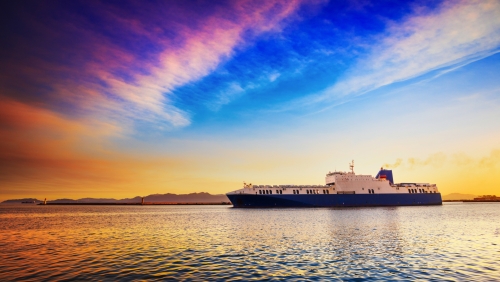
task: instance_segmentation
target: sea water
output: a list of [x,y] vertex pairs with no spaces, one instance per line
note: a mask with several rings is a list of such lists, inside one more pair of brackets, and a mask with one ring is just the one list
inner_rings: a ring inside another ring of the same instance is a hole
[[338,280],[500,280],[500,203],[446,203],[441,206],[356,208],[235,209],[229,206],[75,206],[0,205],[0,281],[12,281],[82,280],[87,281],[144,280],[284,280],[288,281],[319,280],[327,281]]

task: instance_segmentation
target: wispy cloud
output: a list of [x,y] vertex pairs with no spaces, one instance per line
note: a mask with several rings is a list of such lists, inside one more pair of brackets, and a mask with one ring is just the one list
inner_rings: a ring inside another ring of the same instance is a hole
[[[157,56],[157,62],[147,62],[150,66],[147,74],[134,75],[134,82],[125,82],[112,76],[105,79],[112,88],[112,91],[135,105],[163,116],[174,126],[184,126],[189,124],[189,118],[187,114],[169,103],[169,97],[176,88],[204,77],[213,71],[223,62],[231,58],[236,49],[245,44],[249,34],[254,37],[262,33],[280,31],[283,20],[293,16],[302,3],[300,0],[289,2],[277,0],[254,3],[250,1],[236,1],[233,6],[218,10],[208,18],[202,20],[201,28],[197,29],[185,28],[180,34],[183,43],[173,49],[170,41],[163,46],[164,50]],[[242,92],[231,86],[226,95],[220,95],[216,108],[228,103],[231,95]],[[228,13],[233,15],[230,17],[225,17]]]
[[235,82],[233,82],[225,89],[218,94],[215,101],[208,103],[208,108],[213,111],[218,111],[223,106],[229,103],[240,96],[244,93],[246,89],[242,88],[242,87],[239,83]]
[[[235,1],[225,5],[209,5],[206,11],[194,11],[190,5],[176,4],[151,7],[145,4],[139,7],[149,13],[132,13],[119,7],[100,3],[92,4],[100,26],[79,15],[72,15],[62,21],[46,20],[47,15],[42,15],[42,19],[30,19],[30,26],[40,34],[44,43],[51,41],[46,45],[35,46],[26,38],[16,43],[23,46],[20,58],[29,58],[22,61],[14,61],[8,65],[17,65],[15,77],[21,86],[27,78],[31,83],[42,84],[50,93],[51,104],[66,103],[86,114],[120,121],[124,119],[163,123],[175,127],[190,125],[190,114],[173,104],[174,90],[182,86],[205,77],[233,56],[235,52],[262,34],[279,32],[288,21],[295,19],[296,12],[302,5],[321,1],[290,1],[274,0],[270,1]],[[57,44],[61,37],[67,46],[61,46]],[[38,72],[43,79],[35,77]],[[18,93],[8,95],[15,98]],[[39,54],[46,54],[44,59]],[[19,89],[17,84],[12,89]]]
[[491,55],[497,52],[500,44],[500,2],[493,0],[483,1],[446,1],[436,10],[430,11],[426,9],[416,8],[414,15],[407,18],[401,22],[389,23],[386,33],[374,38],[369,38],[370,53],[363,57],[341,77],[335,85],[315,97],[309,97],[310,102],[317,102],[326,100],[337,99],[350,95],[359,95],[393,83],[407,80],[444,67],[462,66],[479,58]]

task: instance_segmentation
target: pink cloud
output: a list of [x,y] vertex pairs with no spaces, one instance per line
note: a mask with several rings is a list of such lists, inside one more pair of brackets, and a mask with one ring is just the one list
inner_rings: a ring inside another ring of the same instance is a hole
[[271,1],[235,1],[224,7],[215,6],[208,12],[193,11],[182,4],[156,8],[143,6],[134,14],[114,6],[98,4],[94,7],[105,20],[98,26],[78,15],[72,15],[63,22],[39,22],[34,19],[31,25],[46,41],[63,42],[55,47],[53,42],[46,46],[27,46],[30,42],[26,39],[20,41],[26,49],[22,53],[28,53],[25,60],[11,62],[15,70],[12,77],[22,84],[26,78],[35,84],[33,91],[40,85],[47,86],[48,106],[53,106],[61,102],[71,105],[74,109],[73,113],[87,114],[118,123],[124,121],[142,120],[165,123],[175,127],[190,125],[190,114],[172,104],[173,92],[177,88],[205,77],[234,55],[235,49],[243,47],[259,35],[270,32],[278,32],[287,21],[295,18],[298,10],[304,1],[297,0],[293,1],[275,0]]
[[[250,31],[254,36],[266,32],[276,32],[280,30],[282,21],[294,15],[301,3],[297,1],[290,2],[282,1],[265,1],[258,5],[251,1],[246,2],[238,2],[232,7],[218,11],[203,20],[200,28],[192,29],[185,27],[179,31],[176,40],[180,38],[182,43],[173,45],[170,40],[163,38],[156,38],[155,42],[161,42],[163,50],[151,61],[142,62],[149,73],[133,75],[134,81],[125,81],[104,70],[100,74],[100,78],[108,83],[112,91],[141,110],[145,110],[156,116],[167,120],[175,126],[184,126],[189,124],[189,117],[181,110],[170,105],[169,96],[173,90],[180,86],[199,79],[207,75],[232,56],[235,48],[245,44],[244,33]],[[143,32],[143,27],[135,21],[133,25],[137,32]],[[145,32],[150,39],[154,36],[151,32]],[[233,15],[229,18],[223,15],[228,13]]]

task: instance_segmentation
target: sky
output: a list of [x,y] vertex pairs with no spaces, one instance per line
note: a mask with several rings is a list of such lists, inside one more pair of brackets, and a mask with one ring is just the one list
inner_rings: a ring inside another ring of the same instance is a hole
[[214,194],[224,193],[241,188],[243,182],[258,184],[322,184],[328,171],[347,171],[349,162],[354,159],[356,174],[375,175],[381,166],[393,170],[395,181],[436,183],[441,193],[500,194],[500,2],[496,0],[464,1],[387,1],[259,0],[202,1],[12,1],[1,4],[0,79],[0,200],[32,197],[42,199],[101,197],[123,198],[153,194],[207,192]]

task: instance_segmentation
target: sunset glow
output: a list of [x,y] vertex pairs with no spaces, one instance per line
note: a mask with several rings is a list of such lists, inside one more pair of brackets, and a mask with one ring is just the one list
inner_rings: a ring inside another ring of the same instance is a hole
[[361,1],[173,1],[156,3],[141,1],[108,2],[104,1],[14,1],[2,10],[2,42],[0,49],[0,201],[18,198],[122,198],[161,193],[181,193],[204,192],[219,194],[240,188],[244,181],[259,184],[323,184],[327,171],[348,170],[348,163],[354,159],[356,173],[375,175],[381,166],[393,169],[396,183],[413,181],[436,183],[442,194],[459,193],[479,195],[500,193],[500,2],[495,0],[467,1],[380,1],[376,3]]

